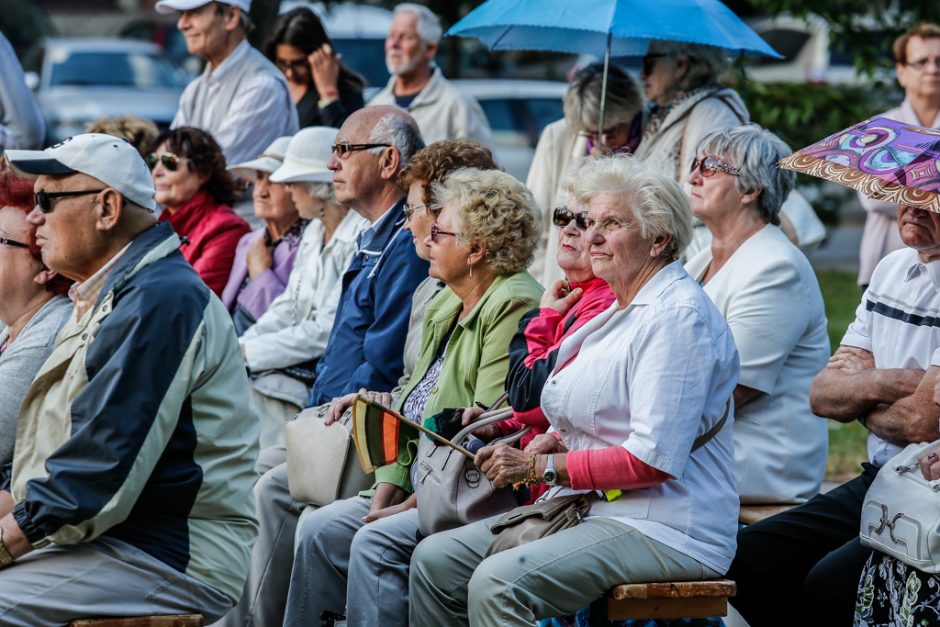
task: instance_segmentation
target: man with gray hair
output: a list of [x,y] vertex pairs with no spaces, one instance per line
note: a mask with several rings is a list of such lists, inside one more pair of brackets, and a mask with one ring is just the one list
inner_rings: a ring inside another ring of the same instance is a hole
[[417,4],[405,3],[396,6],[390,30],[385,42],[386,64],[391,77],[386,87],[372,98],[369,105],[396,105],[408,111],[415,119],[426,143],[459,138],[467,138],[492,148],[492,139],[489,124],[479,104],[471,97],[462,93],[447,80],[433,62],[438,51],[442,28],[438,17],[426,7]]
[[252,25],[248,16],[251,0],[161,0],[154,6],[159,13],[179,12],[177,26],[186,40],[188,52],[206,60],[205,71],[187,86],[181,97],[178,111],[170,127],[192,126],[209,132],[222,148],[227,163],[240,163],[254,159],[279,136],[292,135],[298,130],[298,118],[283,74],[246,40]]
[[[414,119],[402,110],[393,106],[366,107],[350,115],[339,130],[328,167],[333,171],[334,196],[371,223],[357,240],[358,249],[342,277],[343,288],[327,347],[319,362],[308,406],[323,406],[335,398],[362,389],[390,392],[402,374],[404,348],[414,290],[428,275],[428,263],[417,256],[408,231],[403,230],[405,197],[396,184],[397,175],[415,152],[425,147]],[[264,473],[254,489],[260,534],[252,553],[252,567],[240,601],[220,624],[232,627],[282,625],[293,560],[293,532],[305,504],[292,499],[288,490],[285,447],[273,447],[262,451],[257,467]]]

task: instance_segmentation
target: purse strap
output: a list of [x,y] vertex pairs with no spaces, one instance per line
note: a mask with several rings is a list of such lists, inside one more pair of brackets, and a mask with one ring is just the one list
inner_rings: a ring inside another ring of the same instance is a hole
[[730,410],[732,398],[729,398],[726,403],[724,412],[720,420],[710,429],[705,433],[694,440],[690,453],[694,452],[706,444],[718,434],[726,423]]

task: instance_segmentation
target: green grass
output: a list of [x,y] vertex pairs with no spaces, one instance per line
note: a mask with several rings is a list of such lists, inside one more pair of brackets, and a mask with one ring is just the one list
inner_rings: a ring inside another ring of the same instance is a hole
[[[833,351],[838,347],[847,327],[854,318],[856,308],[859,304],[861,293],[856,282],[856,273],[843,270],[817,270],[817,276],[825,303],[830,341]],[[842,424],[835,421],[829,421],[829,455],[826,474],[827,480],[836,481],[857,475],[859,471],[859,464],[867,459],[866,440],[867,431],[858,423]]]

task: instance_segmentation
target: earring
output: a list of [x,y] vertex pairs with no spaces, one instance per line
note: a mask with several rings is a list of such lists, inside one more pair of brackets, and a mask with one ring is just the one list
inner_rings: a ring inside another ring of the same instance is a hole
[[473,265],[470,260],[470,257],[468,256],[469,276],[469,278],[472,278],[472,273]]

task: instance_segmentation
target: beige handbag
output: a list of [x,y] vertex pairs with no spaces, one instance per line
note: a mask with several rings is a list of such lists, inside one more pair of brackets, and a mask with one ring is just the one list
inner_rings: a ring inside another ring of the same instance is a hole
[[938,442],[909,445],[881,468],[865,497],[861,515],[860,541],[863,545],[887,554],[926,573],[940,573],[940,480],[929,481],[924,478],[918,463],[919,457],[938,446]]
[[324,422],[328,404],[302,411],[295,420],[288,422],[285,426],[287,457],[288,483],[290,494],[295,500],[318,506],[325,506],[337,500],[354,496],[373,485],[373,475],[364,473],[356,456],[350,428],[351,412],[345,412],[340,420],[328,426]]

